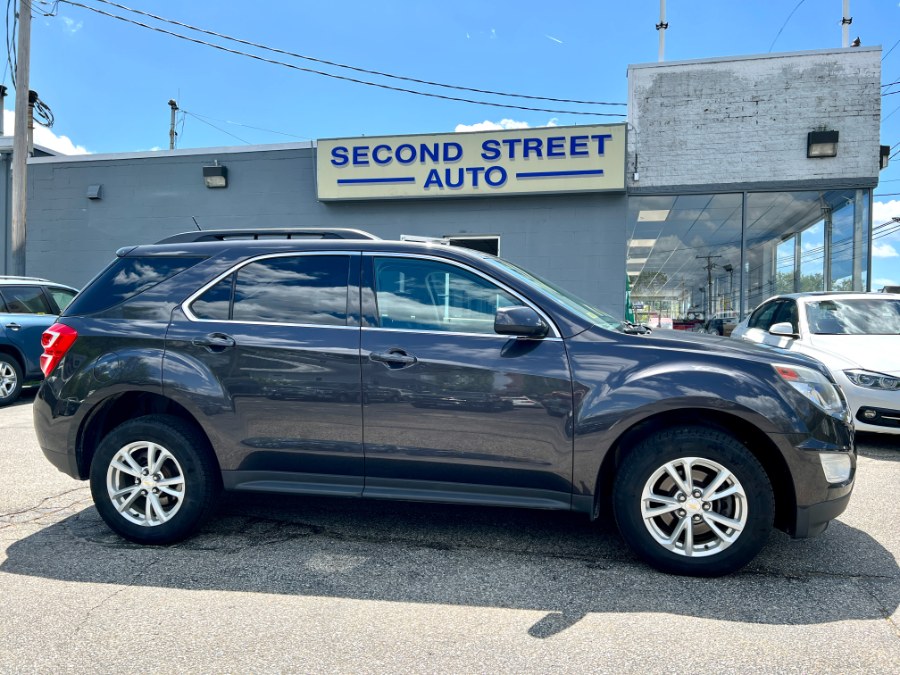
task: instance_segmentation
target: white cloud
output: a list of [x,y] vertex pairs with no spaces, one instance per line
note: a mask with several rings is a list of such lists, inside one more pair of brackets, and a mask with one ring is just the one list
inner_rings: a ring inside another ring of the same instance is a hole
[[553,36],[546,34],[544,35],[547,39],[559,44],[563,44],[565,43],[561,40]]
[[900,200],[891,200],[886,202],[874,201],[873,206],[873,225],[877,226],[890,220],[894,217],[900,217]]
[[873,243],[872,256],[878,258],[891,258],[900,256],[893,246],[887,243],[877,244]]
[[872,288],[877,289],[886,286],[896,286],[900,285],[900,282],[894,279],[890,278],[874,278]]
[[[509,129],[525,129],[530,128],[529,122],[520,121],[504,118],[498,122],[494,122],[489,120],[469,125],[459,124],[455,127],[455,132],[489,131]],[[554,127],[558,125],[558,119],[552,118],[542,127]]]
[[[67,136],[54,134],[52,130],[35,123],[34,130],[34,143],[66,155],[91,154],[84,146],[77,145]],[[14,111],[10,110],[3,110],[3,124],[6,135],[13,135],[15,116]]]
[[68,17],[60,16],[60,18],[64,25],[64,30],[68,33],[73,34],[79,31],[83,26],[83,21],[76,21]]

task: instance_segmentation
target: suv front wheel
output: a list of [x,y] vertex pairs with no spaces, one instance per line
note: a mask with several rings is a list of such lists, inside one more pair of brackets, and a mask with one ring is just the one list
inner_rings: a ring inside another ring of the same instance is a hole
[[91,492],[98,512],[110,528],[125,538],[141,544],[170,544],[184,539],[194,533],[214,510],[220,488],[217,466],[211,458],[207,441],[197,429],[178,418],[166,415],[149,415],[125,422],[111,431],[101,442],[91,464],[90,477]]
[[764,469],[744,445],[726,433],[706,428],[685,426],[657,432],[636,445],[623,460],[613,490],[614,512],[621,534],[634,551],[644,560],[663,571],[700,576],[718,576],[736,571],[753,559],[767,541],[774,521],[774,500],[772,488]]

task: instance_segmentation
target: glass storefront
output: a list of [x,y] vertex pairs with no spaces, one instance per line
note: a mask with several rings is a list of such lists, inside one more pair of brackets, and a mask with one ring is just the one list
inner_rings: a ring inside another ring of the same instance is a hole
[[626,271],[629,279],[636,321],[689,330],[706,318],[735,316],[738,320],[767,298],[779,293],[830,290],[867,290],[868,284],[867,266],[870,225],[868,190],[836,190],[826,191],[735,193],[696,195],[635,196],[629,197]]

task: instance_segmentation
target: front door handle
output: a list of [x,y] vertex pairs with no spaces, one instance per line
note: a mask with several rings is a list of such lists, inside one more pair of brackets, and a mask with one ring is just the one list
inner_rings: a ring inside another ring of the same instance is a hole
[[369,354],[369,359],[374,362],[379,362],[392,369],[401,369],[417,364],[417,358],[411,355],[399,348],[393,348],[385,352],[378,353],[374,352]]
[[191,341],[192,345],[205,348],[211,352],[221,352],[235,346],[236,342],[231,336],[221,333],[212,333],[201,337],[196,337]]
[[6,327],[14,331],[21,329],[21,325],[17,323],[13,322],[13,323],[6,324]]

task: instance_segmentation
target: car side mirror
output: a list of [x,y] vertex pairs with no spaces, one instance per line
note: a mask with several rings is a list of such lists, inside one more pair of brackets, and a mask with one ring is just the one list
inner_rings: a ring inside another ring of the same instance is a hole
[[499,334],[520,337],[542,338],[548,334],[549,326],[533,308],[525,306],[514,306],[497,309],[494,323],[494,331]]
[[771,326],[768,332],[773,336],[795,338],[799,338],[799,334],[795,332],[791,323],[789,322],[779,322]]

